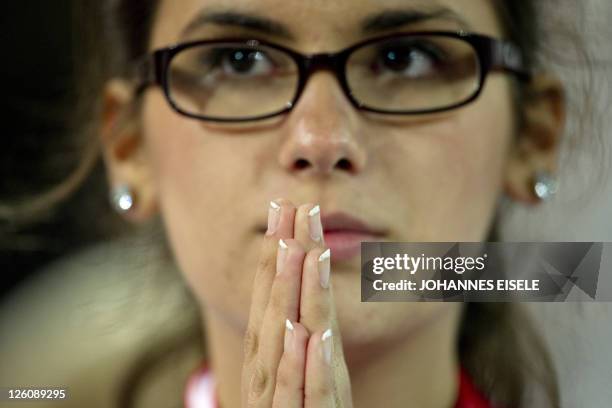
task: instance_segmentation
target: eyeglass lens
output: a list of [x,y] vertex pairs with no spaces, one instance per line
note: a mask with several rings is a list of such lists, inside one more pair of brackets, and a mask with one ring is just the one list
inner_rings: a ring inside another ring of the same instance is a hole
[[[478,90],[480,78],[480,68],[477,53],[469,43],[457,38],[437,36],[406,36],[370,43],[354,50],[346,61],[346,79],[353,98],[360,104],[374,110],[393,112],[406,112],[438,109],[462,103],[472,97]],[[213,43],[189,47],[178,52],[170,62],[167,79],[169,96],[177,108],[192,115],[225,119],[236,119],[264,116],[284,110],[294,100],[299,82],[299,69],[293,57],[284,51],[263,45],[252,45],[233,43]]]

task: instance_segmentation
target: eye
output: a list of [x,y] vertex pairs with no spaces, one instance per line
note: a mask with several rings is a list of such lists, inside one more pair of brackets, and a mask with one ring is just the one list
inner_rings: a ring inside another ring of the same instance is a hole
[[390,73],[410,78],[417,78],[430,76],[436,72],[439,64],[443,57],[440,51],[429,45],[425,44],[398,44],[386,46],[379,51],[376,63],[374,65],[376,71],[380,73]]
[[223,75],[230,76],[245,76],[268,75],[274,71],[274,64],[264,51],[250,48],[242,49],[224,49],[216,50],[214,59],[215,63],[214,65],[221,70]]

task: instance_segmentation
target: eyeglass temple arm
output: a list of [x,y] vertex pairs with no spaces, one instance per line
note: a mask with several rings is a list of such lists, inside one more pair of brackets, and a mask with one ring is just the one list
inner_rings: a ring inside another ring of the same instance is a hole
[[159,63],[159,59],[156,53],[142,57],[135,65],[135,68],[133,76],[138,81],[134,92],[136,96],[140,95],[150,86],[161,83],[159,76],[160,71],[157,67]]
[[503,70],[513,73],[520,79],[525,81],[529,81],[533,74],[527,69],[522,52],[516,45],[505,41],[495,40],[491,40],[490,45],[491,69]]

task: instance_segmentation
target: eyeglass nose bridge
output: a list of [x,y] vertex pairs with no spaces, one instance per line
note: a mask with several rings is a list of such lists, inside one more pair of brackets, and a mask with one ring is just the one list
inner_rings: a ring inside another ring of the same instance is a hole
[[304,56],[302,61],[303,67],[307,75],[311,75],[316,72],[322,70],[329,70],[335,73],[341,71],[343,67],[341,55],[333,53],[320,53]]
[[298,55],[298,63],[300,71],[300,77],[297,91],[293,101],[290,103],[290,107],[295,106],[302,94],[311,76],[320,71],[329,71],[335,77],[343,92],[351,104],[358,109],[362,106],[354,99],[348,85],[345,72],[348,55],[345,51],[339,53],[321,53],[309,55]]

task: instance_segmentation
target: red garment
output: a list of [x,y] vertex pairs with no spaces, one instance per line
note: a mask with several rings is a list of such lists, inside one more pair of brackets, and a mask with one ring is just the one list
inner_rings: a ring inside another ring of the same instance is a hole
[[461,367],[459,374],[459,389],[458,398],[454,408],[493,408],[490,402],[487,401],[482,393],[476,388],[467,372]]
[[[184,398],[184,404],[186,408],[219,408],[217,400],[214,379],[208,365],[202,364],[190,377],[186,386]],[[454,408],[494,408],[476,388],[467,372],[462,368],[459,372],[459,391],[457,401]]]

